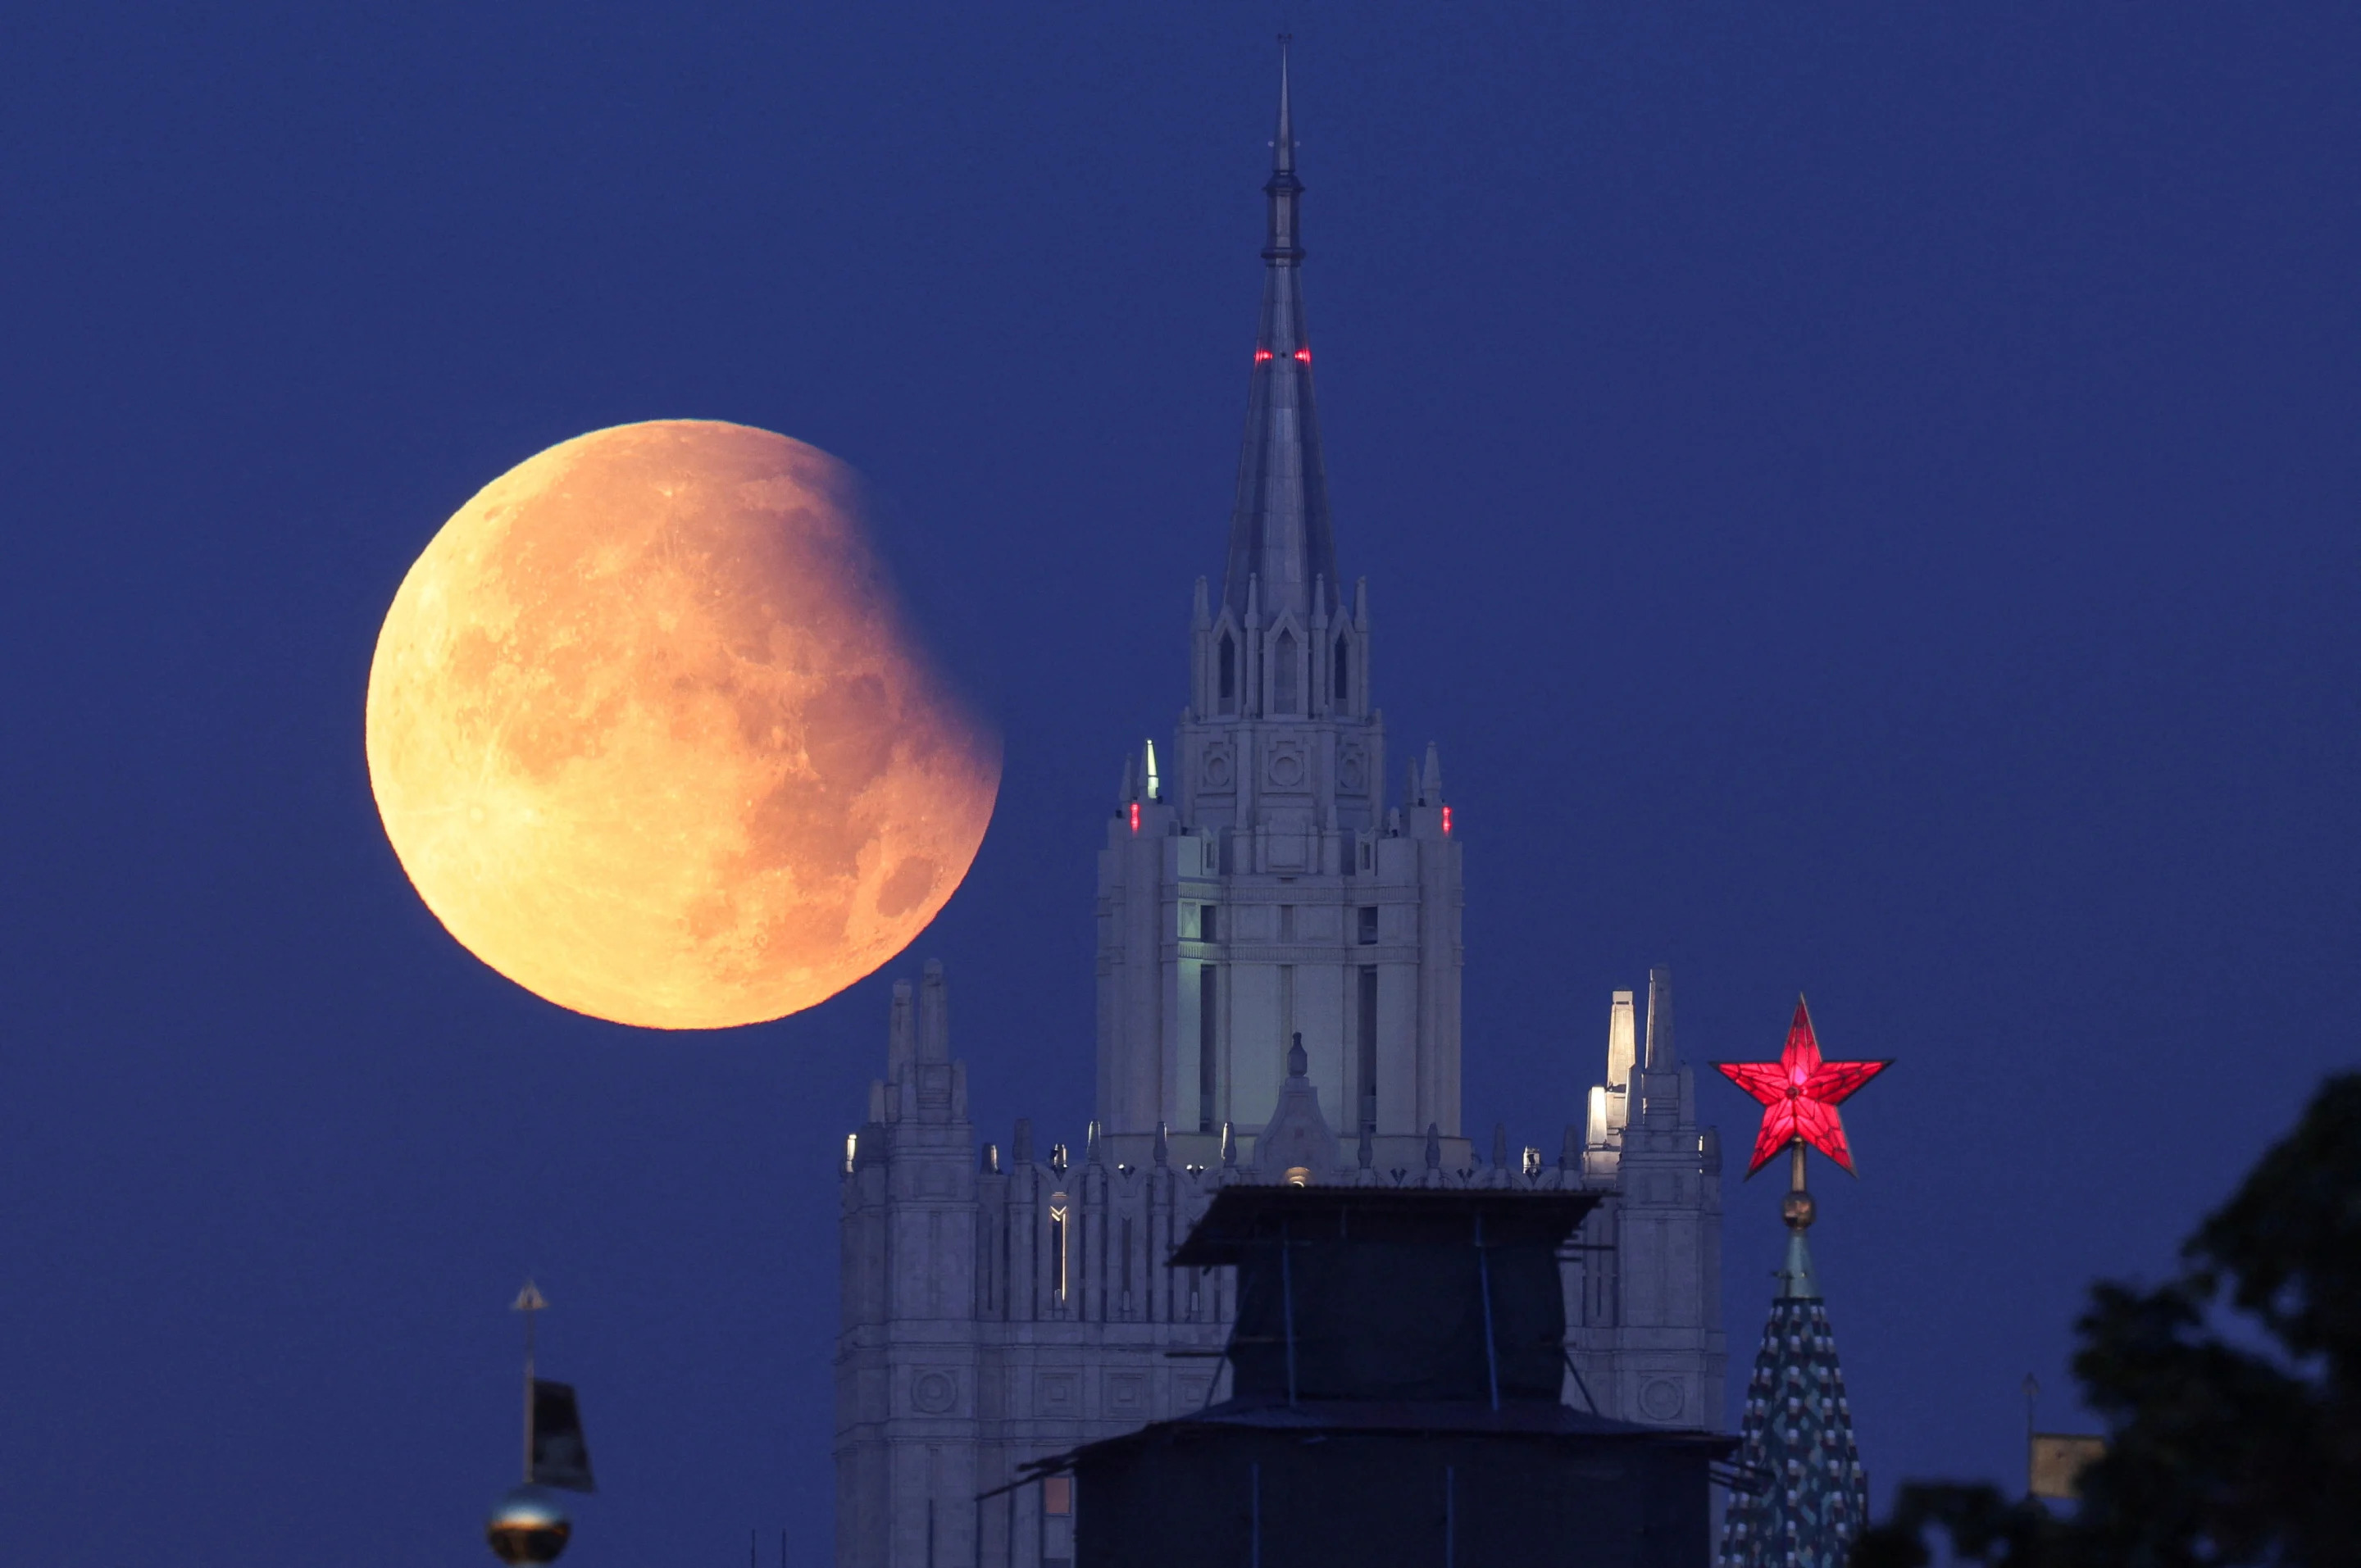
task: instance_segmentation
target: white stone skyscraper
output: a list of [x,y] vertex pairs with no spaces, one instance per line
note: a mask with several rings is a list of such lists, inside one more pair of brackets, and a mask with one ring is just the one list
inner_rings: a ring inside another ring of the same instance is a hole
[[1199,580],[1190,630],[1187,705],[1167,751],[1144,742],[1129,754],[1098,864],[1096,1107],[1078,1158],[1062,1144],[1040,1149],[1022,1121],[1009,1149],[976,1142],[939,966],[895,990],[886,1073],[846,1152],[842,1229],[843,1325],[837,1350],[837,1560],[840,1568],[1057,1567],[1071,1558],[1071,1497],[1057,1483],[1018,1482],[1022,1464],[1220,1398],[1233,1289],[1226,1271],[1173,1270],[1164,1261],[1219,1186],[1235,1181],[1591,1188],[1610,1194],[1566,1251],[1568,1399],[1630,1420],[1719,1428],[1724,1354],[1719,1321],[1719,1152],[1674,1045],[1669,975],[1653,971],[1642,1053],[1631,992],[1613,994],[1603,1085],[1538,1086],[1528,1102],[1566,1118],[1554,1158],[1494,1134],[1488,1159],[1461,1128],[1461,852],[1433,745],[1405,768],[1402,795],[1389,797],[1383,716],[1373,701],[1371,620],[1365,579],[1346,596],[1336,569],[1301,287],[1300,186],[1284,66],[1268,202],[1265,286],[1238,483],[1219,597]]

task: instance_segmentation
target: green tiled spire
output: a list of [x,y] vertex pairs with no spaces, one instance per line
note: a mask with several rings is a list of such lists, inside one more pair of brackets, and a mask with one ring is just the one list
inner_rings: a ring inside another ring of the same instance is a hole
[[1854,1541],[1867,1522],[1867,1481],[1856,1444],[1844,1378],[1806,1238],[1816,1207],[1801,1184],[1801,1145],[1795,1146],[1795,1184],[1783,1206],[1790,1232],[1786,1258],[1746,1394],[1737,1464],[1758,1490],[1735,1492],[1727,1513],[1718,1560],[1719,1568],[1845,1568]]

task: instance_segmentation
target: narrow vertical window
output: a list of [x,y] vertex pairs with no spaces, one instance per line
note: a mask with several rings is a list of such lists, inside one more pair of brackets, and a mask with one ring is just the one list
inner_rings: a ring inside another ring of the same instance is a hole
[[1349,679],[1350,646],[1347,639],[1340,634],[1335,641],[1333,651],[1333,695],[1334,702],[1340,707],[1346,705],[1349,697]]
[[1297,644],[1291,633],[1282,632],[1274,643],[1272,652],[1273,666],[1272,672],[1274,712],[1283,715],[1292,715],[1301,712],[1300,678]]
[[1377,1122],[1378,1031],[1377,1024],[1378,969],[1374,965],[1362,965],[1358,972],[1357,1063],[1361,1105],[1360,1126],[1374,1133]]
[[1121,1278],[1121,1310],[1127,1316],[1132,1310],[1133,1223],[1127,1215],[1121,1223],[1121,1246],[1122,1257]]
[[1053,1291],[1057,1301],[1062,1305],[1067,1301],[1069,1291],[1069,1228],[1068,1211],[1063,1202],[1063,1194],[1058,1194],[1049,1212],[1053,1276]]
[[1361,905],[1357,912],[1357,934],[1359,945],[1375,945],[1378,939],[1378,908],[1375,905]]
[[[1198,1080],[1199,1104],[1199,1132],[1213,1132],[1216,1098],[1216,1064],[1218,976],[1215,964],[1202,965],[1199,973],[1199,1010],[1200,1014]],[[1209,905],[1203,911],[1209,932],[1213,922],[1213,907]]]
[[1225,631],[1218,643],[1218,710],[1224,715],[1235,713],[1236,708],[1237,663],[1235,641]]

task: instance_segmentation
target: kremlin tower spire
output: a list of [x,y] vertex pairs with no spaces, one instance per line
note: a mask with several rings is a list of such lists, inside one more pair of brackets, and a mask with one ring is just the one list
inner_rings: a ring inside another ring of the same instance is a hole
[[1854,1162],[1836,1107],[1890,1063],[1884,1061],[1831,1062],[1823,1060],[1806,1004],[1800,996],[1780,1062],[1714,1064],[1766,1107],[1748,1176],[1786,1152],[1791,1186],[1781,1206],[1790,1236],[1768,1321],[1746,1392],[1737,1464],[1752,1477],[1753,1489],[1736,1494],[1726,1517],[1717,1568],[1846,1568],[1855,1541],[1868,1521],[1867,1481],[1856,1445],[1846,1387],[1806,1239],[1817,1208],[1805,1181],[1807,1146],[1851,1173]]
[[1270,177],[1264,188],[1268,204],[1265,281],[1236,492],[1231,521],[1222,602],[1242,618],[1247,613],[1249,592],[1259,583],[1257,608],[1266,622],[1290,611],[1308,622],[1315,613],[1336,614],[1340,592],[1312,387],[1312,360],[1299,277],[1302,258],[1298,210],[1303,187],[1297,177],[1286,44],[1282,37],[1281,79]]

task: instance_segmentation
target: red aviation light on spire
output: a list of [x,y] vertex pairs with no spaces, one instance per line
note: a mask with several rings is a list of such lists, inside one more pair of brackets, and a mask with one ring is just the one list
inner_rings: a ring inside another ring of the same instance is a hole
[[1311,362],[1311,352],[1308,345],[1297,348],[1294,352],[1293,356],[1296,360],[1308,366]]
[[1766,1107],[1747,1174],[1749,1178],[1789,1145],[1801,1142],[1817,1149],[1850,1174],[1856,1174],[1837,1107],[1890,1064],[1889,1060],[1830,1062],[1823,1060],[1804,998],[1800,996],[1780,1060],[1775,1063],[1712,1063],[1719,1070]]
[[1266,347],[1257,347],[1254,356],[1255,363],[1260,364],[1270,360],[1273,356],[1272,351]]
[[1129,829],[1136,836],[1140,830],[1142,815],[1140,803],[1136,800],[1129,805]]
[[1440,825],[1444,836],[1450,836],[1453,830],[1453,821],[1452,809],[1447,804],[1441,807]]

